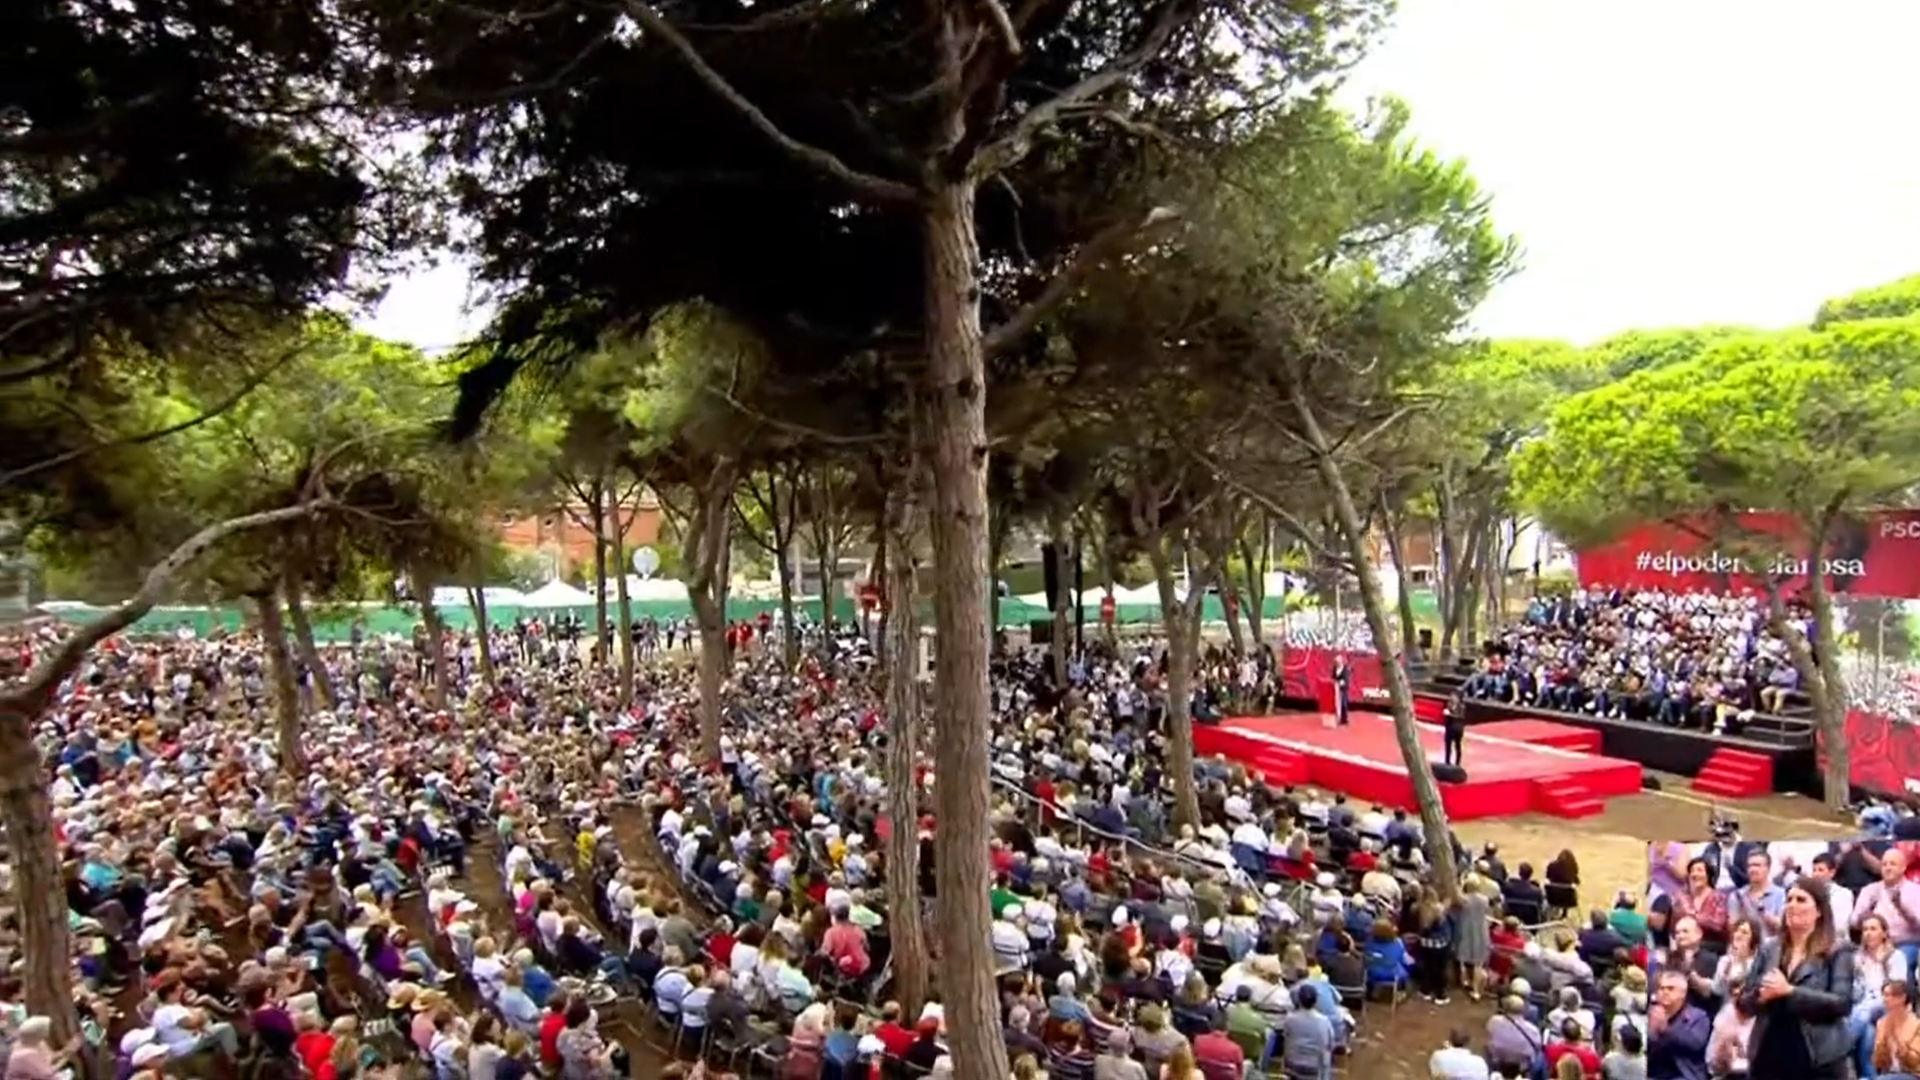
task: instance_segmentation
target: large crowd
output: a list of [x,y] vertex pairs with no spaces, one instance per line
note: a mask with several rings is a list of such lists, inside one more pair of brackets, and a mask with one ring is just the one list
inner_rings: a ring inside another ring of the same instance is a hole
[[[1788,657],[1785,642],[1771,631],[1762,599],[1749,595],[1591,588],[1563,596],[1536,598],[1524,619],[1502,630],[1464,689],[1471,697],[1721,732],[1737,732],[1757,713],[1779,714],[1799,702],[1799,675]],[[1803,607],[1791,606],[1787,617],[1806,633],[1811,617]]]
[[[698,761],[692,677],[680,656],[647,668],[636,702],[623,706],[614,675],[561,635],[531,626],[496,629],[480,665],[474,640],[448,640],[447,707],[435,706],[431,662],[412,641],[371,639],[321,650],[327,670],[302,672],[308,768],[279,770],[261,644],[254,634],[122,640],[92,656],[39,728],[69,881],[81,1039],[51,1046],[51,1018],[25,1015],[20,981],[0,977],[0,1034],[11,1047],[5,1080],[43,1080],[82,1056],[113,1058],[125,1079],[253,1069],[253,1075],[520,1077],[532,1072],[589,1080],[628,1073],[629,1022],[685,1076],[940,1077],[953,1072],[937,989],[906,1012],[891,980],[890,920],[926,912],[883,889],[887,829],[917,830],[924,892],[932,892],[930,798],[894,798],[880,776],[886,725],[867,643],[850,629],[812,628],[799,670],[743,634],[728,682],[720,769]],[[1050,686],[1042,657],[1013,652],[995,663],[992,938],[1008,1051],[1018,1077],[1328,1080],[1361,1039],[1388,1029],[1404,997],[1483,999],[1492,1014],[1431,1053],[1435,1079],[1699,1080],[1719,1058],[1673,1054],[1658,958],[1688,933],[1667,899],[1614,896],[1584,907],[1572,851],[1538,867],[1440,843],[1464,875],[1460,898],[1445,904],[1425,885],[1428,853],[1417,819],[1322,792],[1273,788],[1226,761],[1199,762],[1201,822],[1170,828],[1158,656],[1150,643],[1077,653],[1065,694]],[[1272,690],[1272,662],[1210,656],[1195,703],[1217,709]]]

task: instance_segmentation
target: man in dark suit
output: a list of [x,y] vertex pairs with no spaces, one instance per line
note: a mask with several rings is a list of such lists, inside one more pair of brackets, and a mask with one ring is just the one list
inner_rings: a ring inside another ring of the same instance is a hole
[[1349,694],[1351,675],[1348,659],[1345,653],[1339,653],[1336,658],[1332,672],[1332,679],[1334,691],[1334,708],[1338,726],[1346,726],[1349,721]]
[[1464,705],[1456,695],[1448,700],[1443,715],[1443,751],[1445,763],[1457,766],[1463,766],[1464,737],[1465,731]]
[[1765,842],[1744,840],[1739,835],[1737,822],[1718,820],[1711,825],[1714,839],[1700,855],[1705,862],[1709,879],[1714,888],[1724,891],[1739,887],[1746,883],[1747,866],[1752,855],[1765,853]]

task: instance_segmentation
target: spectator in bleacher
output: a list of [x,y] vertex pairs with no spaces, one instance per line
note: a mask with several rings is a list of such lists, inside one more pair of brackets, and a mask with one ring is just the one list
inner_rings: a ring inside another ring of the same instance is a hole
[[1920,884],[1907,877],[1906,853],[1894,848],[1881,857],[1881,880],[1863,888],[1856,899],[1852,915],[1853,927],[1857,930],[1869,916],[1878,916],[1882,921],[1894,945],[1904,956],[1910,972],[1920,969]]
[[1863,1068],[1862,1077],[1878,1075],[1887,1080],[1908,1080],[1920,1071],[1920,1018],[1914,1011],[1912,984],[1903,981],[1887,982],[1881,989],[1885,1015],[1878,1021],[1873,1035],[1870,1069]]
[[[1767,631],[1765,614],[1756,597],[1595,589],[1531,607],[1526,621],[1504,631],[1464,690],[1467,696],[1570,711],[1734,732],[1758,709],[1786,707],[1795,683],[1783,643]],[[1790,618],[1804,625],[1807,618],[1803,605],[1791,605]]]
[[1885,1011],[1881,990],[1888,983],[1907,983],[1910,974],[1905,955],[1896,949],[1888,935],[1885,922],[1878,915],[1867,915],[1859,924],[1860,943],[1855,951],[1855,977],[1854,992],[1848,1022],[1856,1046],[1860,1075],[1873,1076],[1871,1057],[1875,1042],[1875,1025]]

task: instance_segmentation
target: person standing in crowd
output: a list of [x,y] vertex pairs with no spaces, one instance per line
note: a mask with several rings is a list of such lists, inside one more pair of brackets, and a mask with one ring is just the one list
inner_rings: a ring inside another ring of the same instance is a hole
[[1648,1040],[1646,1051],[1647,1077],[1651,1080],[1707,1080],[1708,1073],[1705,1056],[1711,1033],[1711,1021],[1705,1012],[1688,1001],[1688,979],[1678,971],[1661,970],[1656,989],[1656,1002],[1649,1011]]
[[1834,926],[1824,884],[1810,877],[1802,877],[1787,890],[1780,935],[1764,944],[1740,995],[1741,1007],[1755,1016],[1748,1046],[1749,1080],[1848,1080],[1852,1071],[1852,1042],[1846,1022],[1852,1006],[1855,975],[1853,949]]

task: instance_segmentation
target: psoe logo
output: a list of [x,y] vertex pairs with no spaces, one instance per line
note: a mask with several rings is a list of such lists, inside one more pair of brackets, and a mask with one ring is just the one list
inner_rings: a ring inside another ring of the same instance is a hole
[[1879,537],[1883,539],[1920,539],[1920,519],[1910,518],[1888,518],[1882,520],[1879,527]]
[[1390,694],[1384,687],[1362,687],[1361,696],[1364,701],[1385,701],[1390,700]]

